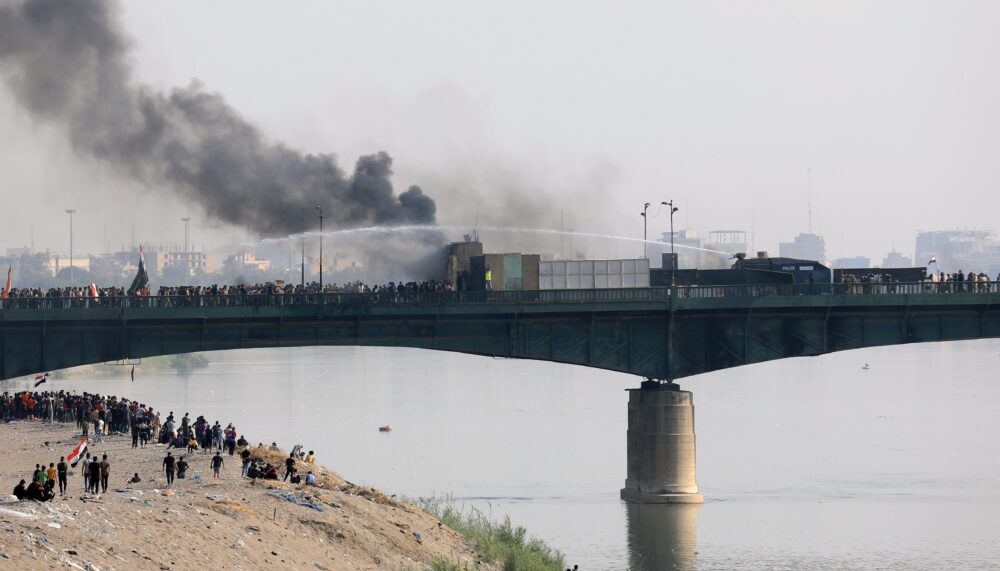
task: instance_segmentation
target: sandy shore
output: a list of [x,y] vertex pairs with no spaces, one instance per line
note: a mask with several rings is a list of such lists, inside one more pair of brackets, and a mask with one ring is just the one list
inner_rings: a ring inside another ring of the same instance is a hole
[[[423,570],[437,557],[464,564],[476,570],[476,553],[462,537],[420,510],[395,501],[374,490],[354,487],[322,466],[314,465],[327,489],[242,479],[239,458],[226,456],[221,479],[212,479],[208,453],[198,452],[186,455],[190,466],[187,479],[175,481],[171,495],[164,495],[166,483],[161,464],[166,452],[164,445],[132,450],[130,436],[111,436],[91,446],[91,453],[107,454],[112,468],[108,493],[95,496],[85,494],[79,468],[70,470],[68,494],[49,503],[18,502],[9,494],[20,479],[30,480],[35,463],[57,462],[80,441],[74,425],[22,421],[0,425],[0,440],[4,452],[0,466],[0,554],[0,569],[206,569],[318,569]],[[137,471],[144,482],[126,487],[123,482]],[[281,464],[286,453],[270,453],[272,463]]]

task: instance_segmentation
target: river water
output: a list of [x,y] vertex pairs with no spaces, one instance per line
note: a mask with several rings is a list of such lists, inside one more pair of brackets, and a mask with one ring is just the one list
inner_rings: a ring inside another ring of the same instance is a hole
[[[975,341],[860,350],[813,358],[783,360],[708,374],[680,382],[695,394],[699,484],[707,502],[701,506],[626,505],[617,498],[625,477],[626,388],[637,386],[636,377],[572,366],[393,348],[295,348],[211,353],[211,365],[186,376],[172,371],[146,372],[139,366],[134,384],[126,377],[75,376],[50,381],[49,388],[127,395],[166,410],[234,423],[251,441],[276,441],[286,449],[299,442],[351,481],[410,496],[448,495],[500,518],[506,515],[559,550],[582,569],[1000,569],[1000,388],[995,371],[1000,367],[1000,341]],[[7,391],[31,386],[27,380],[6,381]],[[391,434],[377,431],[385,423],[396,428]]]

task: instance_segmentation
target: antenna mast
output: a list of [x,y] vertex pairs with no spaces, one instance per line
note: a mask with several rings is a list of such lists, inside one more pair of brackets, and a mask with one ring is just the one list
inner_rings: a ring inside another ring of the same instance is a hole
[[812,235],[812,214],[811,191],[811,168],[807,168],[807,192],[808,214],[808,233]]

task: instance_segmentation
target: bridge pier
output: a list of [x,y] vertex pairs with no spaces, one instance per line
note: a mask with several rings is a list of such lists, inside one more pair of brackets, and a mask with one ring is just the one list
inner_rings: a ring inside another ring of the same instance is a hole
[[693,397],[691,391],[682,391],[677,384],[646,381],[637,389],[629,389],[627,444],[627,479],[620,495],[623,500],[639,503],[703,503],[703,496],[698,491],[696,480],[696,455]]

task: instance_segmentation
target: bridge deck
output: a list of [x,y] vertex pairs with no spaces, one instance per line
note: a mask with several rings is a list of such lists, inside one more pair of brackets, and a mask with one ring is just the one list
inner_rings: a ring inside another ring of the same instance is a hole
[[817,355],[834,351],[881,345],[1000,336],[1000,317],[992,309],[1000,300],[997,282],[946,290],[936,284],[835,284],[791,286],[748,286],[480,292],[332,293],[327,294],[124,298],[19,298],[0,300],[0,379],[75,365],[187,352],[241,348],[316,345],[370,345],[411,347],[570,363],[666,379],[785,357]]

